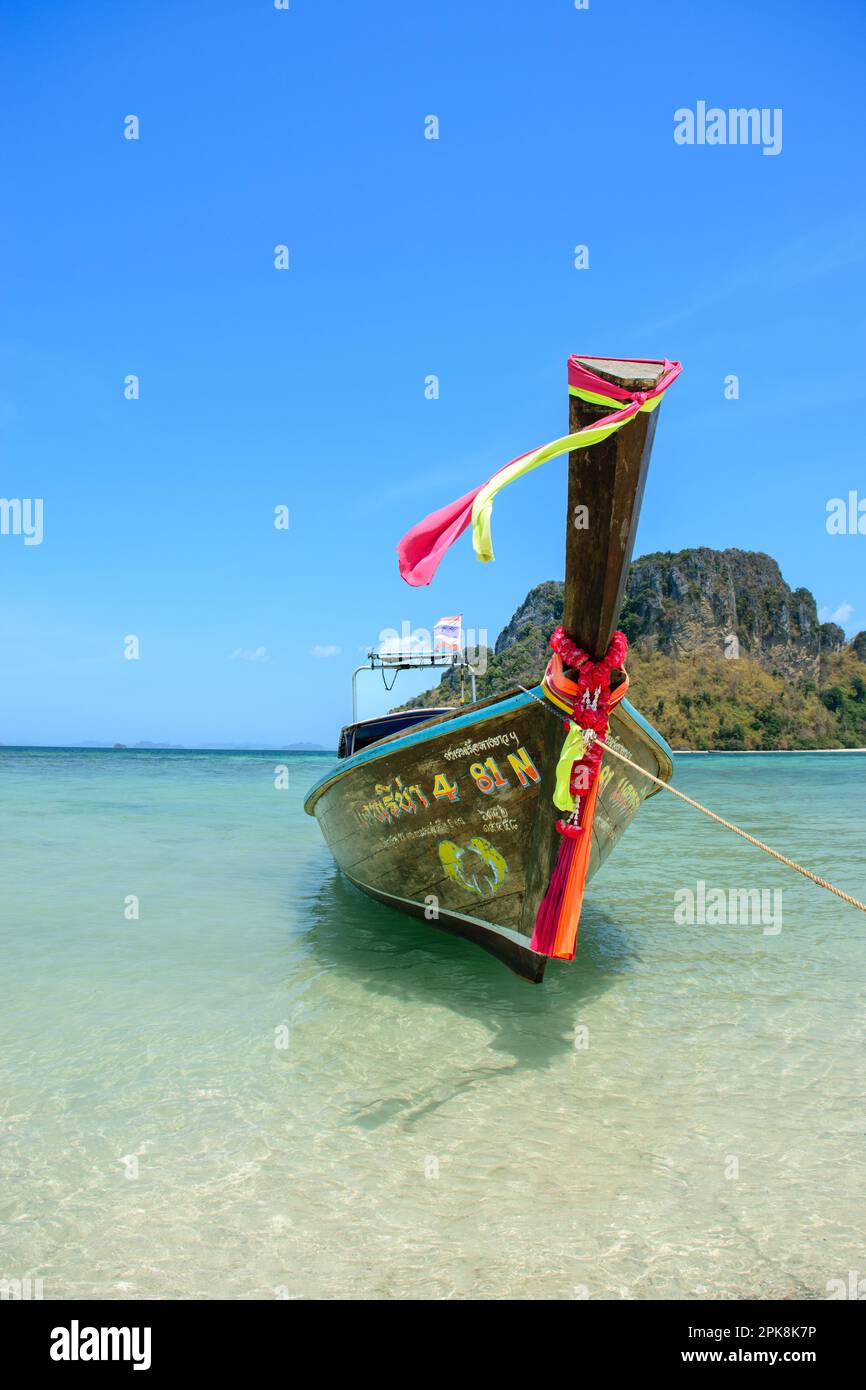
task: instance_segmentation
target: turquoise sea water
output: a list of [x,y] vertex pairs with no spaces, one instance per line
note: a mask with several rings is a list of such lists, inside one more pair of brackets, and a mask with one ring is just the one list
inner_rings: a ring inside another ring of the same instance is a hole
[[[827,1297],[829,1281],[866,1276],[864,1071],[866,918],[661,793],[649,803],[591,888],[574,965],[552,965],[542,988],[520,982],[481,952],[369,901],[342,880],[301,800],[330,760],[306,755],[0,749],[0,899],[3,981],[0,1011],[0,1278],[42,1278],[45,1298]],[[681,757],[675,785],[866,899],[866,756]],[[782,923],[677,923],[675,892],[709,888],[782,890]],[[274,788],[276,763],[290,766],[290,788]]]

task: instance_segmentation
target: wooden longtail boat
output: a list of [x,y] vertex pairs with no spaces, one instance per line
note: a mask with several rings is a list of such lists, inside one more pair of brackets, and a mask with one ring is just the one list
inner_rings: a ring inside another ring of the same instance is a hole
[[[308,792],[304,809],[317,818],[335,861],[351,882],[375,899],[479,945],[525,979],[541,982],[549,954],[537,949],[536,920],[560,850],[562,824],[553,797],[567,720],[574,712],[575,676],[555,661],[535,689],[516,688],[453,710],[401,712],[396,726],[374,720],[355,722],[341,731],[341,762]],[[607,654],[620,612],[662,392],[659,383],[676,375],[678,364],[573,357],[576,372],[586,369],[629,409],[604,438],[592,439],[614,417],[602,391],[570,391],[569,437],[541,452],[548,458],[569,451],[563,631],[595,663]],[[591,879],[621,838],[643,801],[659,789],[643,777],[605,757],[598,778],[598,794],[584,832],[591,837],[586,879]],[[614,691],[605,742],[665,782],[672,776],[672,754],[664,740],[624,697],[622,680]],[[588,446],[568,449],[572,435],[589,434]]]

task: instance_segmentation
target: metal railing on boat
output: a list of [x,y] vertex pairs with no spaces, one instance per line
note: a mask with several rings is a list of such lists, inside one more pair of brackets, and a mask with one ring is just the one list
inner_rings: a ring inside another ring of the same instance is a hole
[[[354,669],[352,676],[352,723],[358,723],[357,706],[357,677],[363,671],[381,671],[386,688],[391,691],[399,673],[405,670],[421,670],[431,668],[448,668],[461,672],[461,681],[465,671],[470,674],[472,703],[476,701],[476,670],[467,659],[465,652],[422,651],[383,653],[369,649],[365,662]],[[394,678],[389,686],[384,671],[394,671]]]

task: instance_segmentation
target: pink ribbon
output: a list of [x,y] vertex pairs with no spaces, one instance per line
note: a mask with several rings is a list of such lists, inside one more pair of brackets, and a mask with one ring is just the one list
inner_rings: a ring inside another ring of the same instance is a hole
[[[445,552],[471,523],[474,499],[490,479],[481,484],[455,501],[430,514],[408,531],[400,541],[397,550],[400,575],[409,585],[416,587],[430,583]],[[648,359],[625,359],[644,365],[663,368],[663,374],[656,386],[647,391],[629,391],[598,375],[573,355],[568,360],[568,384],[572,387],[626,403],[623,408],[593,423],[593,429],[623,422],[636,414],[647,401],[661,395],[682,370],[681,363]],[[506,463],[492,477],[534,451],[530,450]],[[588,359],[599,361],[612,361],[616,359]]]

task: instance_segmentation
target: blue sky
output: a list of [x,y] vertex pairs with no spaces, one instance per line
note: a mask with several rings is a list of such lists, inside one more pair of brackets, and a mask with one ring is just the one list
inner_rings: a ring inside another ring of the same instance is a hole
[[[464,536],[429,589],[411,591],[397,577],[395,542],[422,515],[479,482],[508,458],[565,432],[567,354],[681,358],[685,369],[662,409],[636,553],[701,545],[765,550],[852,633],[866,626],[866,536],[828,536],[826,501],[866,487],[863,440],[866,217],[864,166],[866,13],[860,3],[730,3],[720,6],[552,1],[413,5],[292,0],[287,13],[268,3],[5,3],[0,92],[5,215],[0,233],[0,497],[45,499],[42,545],[0,535],[0,743],[165,740],[179,743],[333,741],[349,714],[350,671],[381,630],[457,612],[494,637],[533,582],[562,575],[565,461],[551,463],[502,495],[494,513],[495,564],[478,566]],[[783,109],[783,150],[675,144],[674,111],[698,103]],[[369,678],[362,714],[389,707],[389,696]],[[289,245],[290,270],[274,270],[274,245]],[[140,660],[123,659],[125,635],[139,636]],[[140,400],[124,400],[124,378],[139,375]],[[424,399],[426,375],[440,376],[440,400]],[[276,505],[290,507],[289,531],[274,530]],[[574,270],[576,244],[589,246],[590,269]],[[124,117],[140,117],[140,139],[124,139]],[[740,377],[740,400],[724,399],[727,375]],[[423,138],[428,114],[440,118],[439,141]]]

